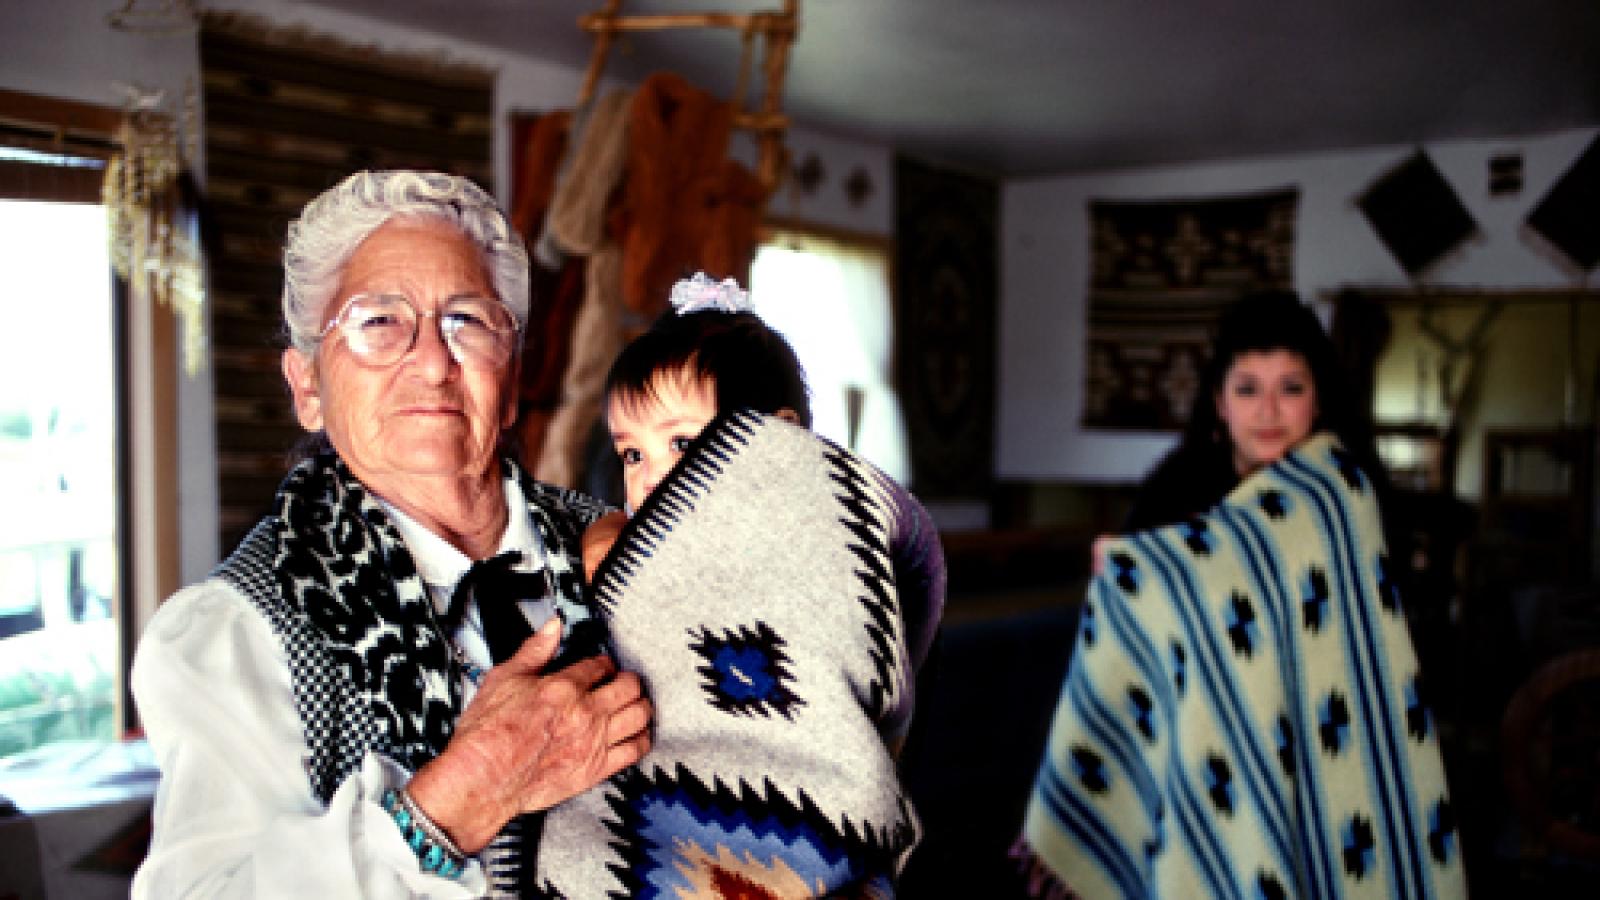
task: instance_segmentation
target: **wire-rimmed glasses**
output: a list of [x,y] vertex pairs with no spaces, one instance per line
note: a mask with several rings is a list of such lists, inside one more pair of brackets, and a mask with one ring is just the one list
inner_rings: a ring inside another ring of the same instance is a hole
[[339,329],[351,351],[364,362],[379,367],[391,365],[407,354],[415,344],[421,318],[436,318],[442,340],[458,364],[495,368],[505,364],[513,353],[517,331],[512,315],[499,300],[477,296],[452,297],[436,309],[421,313],[407,296],[396,293],[373,294],[359,293],[348,298],[338,313],[319,334],[319,340],[325,339],[335,328]]

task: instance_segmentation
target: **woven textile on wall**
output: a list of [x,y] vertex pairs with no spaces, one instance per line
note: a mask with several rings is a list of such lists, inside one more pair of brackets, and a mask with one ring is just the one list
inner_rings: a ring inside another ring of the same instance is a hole
[[937,169],[904,158],[896,160],[896,330],[896,376],[905,411],[914,489],[922,499],[987,500],[992,479],[996,350],[998,187],[993,180]]
[[1092,256],[1083,426],[1146,429],[1178,429],[1186,422],[1211,337],[1211,328],[1220,310],[1246,292],[1263,289],[1292,289],[1294,229],[1299,192],[1289,189],[1259,195],[1191,201],[1129,202],[1095,201],[1090,204]]
[[304,434],[294,417],[280,369],[281,252],[288,223],[311,198],[355,170],[386,168],[432,169],[460,174],[492,189],[491,156],[493,74],[485,70],[426,58],[385,53],[298,30],[280,30],[245,15],[214,13],[205,15],[200,39],[207,172],[204,213],[213,302],[213,354],[222,547],[231,548],[265,510],[287,468],[288,452]]
[[1080,617],[1080,629],[1015,854],[1025,865],[1035,897],[1464,898],[1464,868],[1434,720],[1386,551],[1373,484],[1329,434],[1320,434],[1269,468],[1248,477],[1212,511],[1188,521],[1110,541]]

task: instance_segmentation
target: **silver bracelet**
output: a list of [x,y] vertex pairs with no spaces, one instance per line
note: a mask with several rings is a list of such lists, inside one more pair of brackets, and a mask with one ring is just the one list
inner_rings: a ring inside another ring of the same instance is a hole
[[435,823],[424,813],[406,788],[402,787],[396,792],[403,807],[409,812],[414,823],[431,841],[447,853],[457,859],[464,860],[467,856],[442,828]]

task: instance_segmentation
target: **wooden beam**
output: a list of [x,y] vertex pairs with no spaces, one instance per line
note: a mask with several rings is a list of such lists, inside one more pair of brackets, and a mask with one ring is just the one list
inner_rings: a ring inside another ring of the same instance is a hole
[[1348,293],[1381,306],[1404,308],[1423,306],[1442,307],[1477,306],[1491,303],[1516,305],[1535,303],[1600,303],[1600,288],[1557,288],[1539,287],[1519,288],[1429,287],[1413,289],[1406,288],[1346,286],[1323,294],[1323,300],[1337,303],[1342,295]]
[[578,21],[580,29],[598,35],[622,32],[643,32],[687,28],[720,28],[734,30],[793,35],[797,30],[797,24],[791,14],[766,12],[745,14],[733,13],[680,13],[621,15],[609,11],[582,15]]
[[0,118],[26,125],[47,126],[102,139],[116,135],[122,121],[122,111],[113,108],[0,88]]

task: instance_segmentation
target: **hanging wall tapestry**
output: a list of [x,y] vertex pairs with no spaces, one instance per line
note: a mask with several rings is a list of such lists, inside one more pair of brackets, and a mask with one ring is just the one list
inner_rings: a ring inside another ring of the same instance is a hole
[[999,190],[994,180],[927,166],[904,157],[896,160],[896,377],[906,413],[913,484],[920,498],[947,501],[986,501],[993,470],[994,397],[996,364],[997,223],[999,216]]
[[302,30],[279,28],[242,14],[210,12],[204,15],[200,41],[207,168],[204,208],[210,265],[221,547],[233,547],[262,512],[287,469],[286,453],[303,433],[292,414],[278,361],[282,345],[277,339],[282,278],[281,255],[287,224],[307,201],[354,170],[380,168],[434,169],[466,176],[491,190],[492,71],[433,57],[384,53]]
[[1287,189],[1258,195],[1194,201],[1123,202],[1095,201],[1090,203],[1092,256],[1083,425],[1093,427],[1170,430],[1183,426],[1198,385],[1199,371],[1209,347],[1211,326],[1221,309],[1244,293],[1262,289],[1291,289],[1294,229],[1298,191]]

